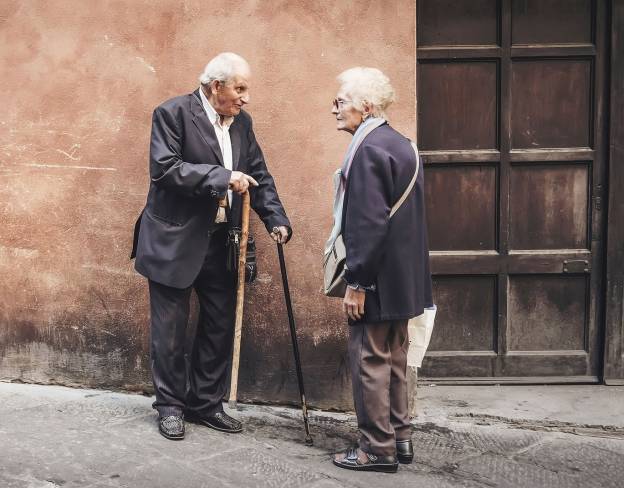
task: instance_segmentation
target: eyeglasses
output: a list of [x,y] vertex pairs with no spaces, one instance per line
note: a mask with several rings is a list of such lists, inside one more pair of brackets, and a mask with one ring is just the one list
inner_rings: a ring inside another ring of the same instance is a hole
[[336,99],[333,100],[333,105],[334,109],[339,110],[340,110],[345,107],[344,106],[349,104],[353,102],[350,100],[345,100],[336,98]]

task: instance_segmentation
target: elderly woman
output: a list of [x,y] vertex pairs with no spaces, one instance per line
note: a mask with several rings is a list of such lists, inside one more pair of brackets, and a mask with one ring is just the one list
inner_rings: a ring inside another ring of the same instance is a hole
[[422,314],[424,308],[432,305],[427,237],[425,220],[423,171],[411,142],[388,124],[385,111],[394,99],[394,92],[388,78],[378,69],[358,67],[347,70],[338,76],[340,87],[331,112],[336,116],[337,128],[354,135],[339,173],[334,218],[334,228],[327,244],[328,249],[338,234],[342,235],[346,251],[344,310],[349,322],[348,352],[352,377],[353,395],[361,437],[357,446],[335,455],[334,465],[352,470],[396,472],[400,463],[411,463],[413,458],[406,378],[408,339],[407,325],[409,319]]

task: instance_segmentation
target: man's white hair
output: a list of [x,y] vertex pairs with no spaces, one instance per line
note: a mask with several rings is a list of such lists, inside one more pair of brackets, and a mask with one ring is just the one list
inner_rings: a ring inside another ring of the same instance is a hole
[[225,83],[229,82],[237,75],[247,76],[250,72],[250,67],[246,60],[237,54],[230,52],[222,52],[208,62],[199,78],[201,85],[208,85],[213,81],[219,81]]
[[355,67],[342,72],[337,78],[340,84],[340,90],[352,100],[354,107],[362,112],[364,103],[370,105],[373,116],[386,118],[385,111],[391,103],[395,102],[395,92],[387,76],[382,73],[379,69],[367,67]]

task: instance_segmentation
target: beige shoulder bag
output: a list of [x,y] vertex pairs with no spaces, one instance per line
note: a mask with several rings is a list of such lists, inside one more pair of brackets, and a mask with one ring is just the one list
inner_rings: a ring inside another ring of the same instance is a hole
[[[336,239],[330,251],[325,256],[323,264],[324,272],[324,295],[332,297],[344,297],[346,289],[346,283],[343,278],[345,273],[346,255],[346,250],[341,233]],[[394,215],[407,198],[414,186],[419,172],[419,157],[416,145],[412,142],[412,146],[416,156],[416,169],[414,174],[410,183],[400,198],[391,209],[390,218]]]

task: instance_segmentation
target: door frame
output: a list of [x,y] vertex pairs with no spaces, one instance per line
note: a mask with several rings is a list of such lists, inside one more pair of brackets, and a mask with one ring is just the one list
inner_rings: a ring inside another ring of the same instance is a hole
[[610,16],[611,21],[610,36],[609,137],[608,180],[608,204],[605,285],[605,336],[603,381],[609,385],[624,385],[624,143],[624,0],[611,0],[610,5]]

